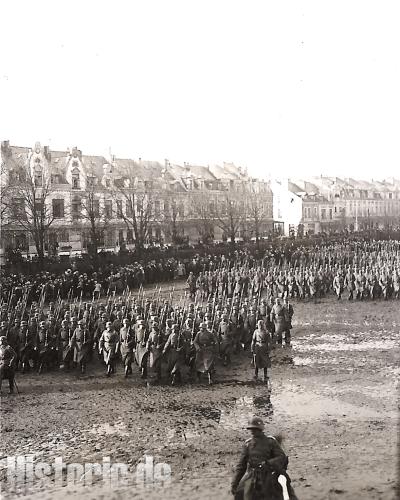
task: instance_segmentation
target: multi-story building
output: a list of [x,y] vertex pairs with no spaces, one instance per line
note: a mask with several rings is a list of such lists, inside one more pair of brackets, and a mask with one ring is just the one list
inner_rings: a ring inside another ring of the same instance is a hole
[[[142,237],[144,245],[150,242],[174,243],[183,241],[196,242],[207,236],[217,241],[228,238],[227,230],[229,216],[235,217],[236,228],[235,237],[264,236],[273,230],[273,199],[269,183],[249,177],[246,171],[232,164],[205,166],[172,164],[167,160],[163,163],[158,162],[85,155],[77,148],[64,151],[53,151],[37,143],[34,148],[11,146],[7,140],[1,144],[2,165],[1,176],[2,199],[1,244],[2,253],[8,247],[20,249],[31,254],[36,253],[34,233],[31,229],[33,213],[45,213],[45,223],[49,224],[45,238],[45,250],[70,253],[86,251],[96,235],[98,248],[115,249],[123,245],[133,248]],[[32,195],[36,200],[36,207],[30,209],[30,199]],[[21,188],[29,184],[28,193]],[[20,214],[25,213],[25,220]]]
[[312,177],[312,182],[317,186],[321,194],[333,203],[333,218],[335,222],[335,227],[343,229],[357,230],[371,228],[380,228],[387,227],[399,224],[400,208],[400,200],[399,183],[394,179],[382,182],[372,181],[357,180],[350,178],[342,179],[335,177],[321,177]]
[[321,176],[307,179],[282,179],[271,183],[274,196],[274,218],[276,227],[280,223],[280,231],[287,236],[294,234],[317,234],[321,232],[327,233],[345,229],[352,231],[371,228],[398,227],[400,223],[400,181],[389,179],[383,182],[358,180],[350,178],[343,179],[336,177]]

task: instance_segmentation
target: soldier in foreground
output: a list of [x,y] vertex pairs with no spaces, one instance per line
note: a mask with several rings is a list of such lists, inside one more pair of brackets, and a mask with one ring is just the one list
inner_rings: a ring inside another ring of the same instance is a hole
[[264,423],[259,417],[252,417],[249,422],[247,429],[251,431],[252,437],[245,442],[239,461],[236,466],[231,486],[231,491],[234,496],[235,500],[298,500],[290,483],[290,479],[286,472],[288,464],[288,458],[275,437],[264,435]]

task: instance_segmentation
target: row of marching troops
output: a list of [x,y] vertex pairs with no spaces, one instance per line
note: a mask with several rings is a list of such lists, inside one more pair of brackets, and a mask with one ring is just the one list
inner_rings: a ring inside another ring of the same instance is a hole
[[[224,287],[228,296],[232,297],[238,287],[238,273],[243,283],[253,280],[264,282],[267,288],[280,276],[277,285],[282,286],[283,278],[280,273],[284,274],[287,285],[288,293],[299,298],[312,296],[317,287],[316,295],[323,294],[332,289],[333,280],[338,270],[345,274],[348,268],[362,270],[365,275],[375,274],[378,282],[374,293],[375,297],[384,296],[380,291],[381,270],[386,270],[393,282],[387,288],[389,297],[398,282],[400,254],[400,241],[348,241],[294,248],[279,252],[279,248],[266,250],[263,258],[257,260],[250,253],[236,252],[236,258],[230,259],[223,255],[196,256],[185,263],[172,259],[119,266],[110,266],[105,269],[81,273],[74,269],[69,269],[60,275],[44,272],[31,276],[25,276],[21,274],[0,275],[0,300],[16,304],[28,290],[28,304],[39,300],[43,291],[47,300],[68,299],[76,297],[86,299],[113,292],[120,293],[127,287],[131,290],[140,288],[142,284],[172,280],[174,276],[179,279],[189,276],[192,289],[199,290],[204,297],[214,293],[217,288]],[[251,270],[248,276],[237,268]],[[395,269],[397,274],[391,277]]]
[[145,380],[150,375],[160,382],[165,372],[170,383],[174,385],[187,379],[193,381],[205,374],[212,385],[217,359],[225,366],[231,364],[233,354],[249,349],[252,354],[256,380],[260,370],[264,370],[264,381],[268,382],[267,369],[271,366],[270,349],[283,345],[290,346],[290,332],[294,310],[288,298],[271,300],[258,294],[247,298],[243,293],[237,294],[232,298],[216,294],[206,302],[189,301],[187,294],[176,303],[171,296],[167,299],[161,299],[161,288],[154,292],[152,298],[146,297],[144,291],[134,298],[128,290],[122,295],[104,303],[100,301],[89,303],[50,303],[47,313],[39,304],[33,304],[28,315],[21,302],[14,310],[15,319],[12,324],[2,319],[0,326],[0,366],[4,357],[2,353],[4,349],[15,354],[3,366],[14,378],[14,368],[24,373],[33,370],[40,372],[60,368],[65,370],[78,369],[83,373],[89,364],[99,357],[105,365],[107,377],[115,373],[118,360],[123,363],[125,378],[133,373],[133,364]]
[[201,297],[201,301],[213,296],[217,293],[231,298],[236,295],[253,296],[261,292],[269,298],[274,296],[281,298],[287,297],[301,299],[309,298],[314,299],[326,296],[332,289],[341,298],[343,291],[348,289],[349,299],[358,298],[356,299],[370,298],[374,300],[380,298],[400,298],[400,265],[384,266],[358,267],[357,264],[345,266],[336,265],[332,268],[328,265],[323,266],[298,267],[294,268],[289,266],[284,269],[277,267],[265,269],[258,267],[248,269],[244,268],[234,268],[230,270],[203,271],[197,277],[190,273],[187,280],[191,298]]

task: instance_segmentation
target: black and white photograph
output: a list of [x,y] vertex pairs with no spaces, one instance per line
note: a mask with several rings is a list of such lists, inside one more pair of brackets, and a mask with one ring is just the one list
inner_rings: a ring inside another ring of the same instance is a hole
[[0,499],[8,500],[394,500],[400,498],[399,392],[400,358],[400,64],[399,8],[397,1],[232,0],[3,0],[0,5]]

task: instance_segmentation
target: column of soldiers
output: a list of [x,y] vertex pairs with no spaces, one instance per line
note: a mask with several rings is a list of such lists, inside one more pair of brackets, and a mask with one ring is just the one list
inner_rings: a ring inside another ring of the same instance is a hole
[[133,374],[133,367],[145,380],[151,372],[159,382],[165,374],[172,385],[188,380],[200,381],[204,373],[211,386],[214,378],[216,362],[219,358],[224,366],[231,364],[233,355],[245,350],[252,350],[256,380],[260,369],[264,369],[264,381],[268,382],[267,369],[270,365],[269,351],[273,344],[290,345],[290,332],[293,309],[286,296],[283,304],[278,297],[273,305],[270,298],[262,297],[262,285],[256,288],[237,282],[233,296],[228,298],[225,288],[220,288],[204,302],[201,293],[196,293],[193,301],[189,297],[191,288],[179,302],[174,302],[172,290],[167,300],[161,298],[161,288],[155,290],[149,298],[142,289],[135,298],[127,289],[122,296],[85,303],[59,301],[50,304],[48,310],[43,307],[44,299],[32,305],[28,314],[25,303],[19,302],[13,311],[14,320],[8,323],[9,314],[4,303],[1,310],[0,336],[8,351],[14,353],[11,364],[22,373],[33,371],[42,372],[56,369],[86,371],[88,365],[98,357],[104,364],[108,378],[115,373],[118,360],[123,364],[125,378]]
[[[308,254],[306,259],[300,253],[297,258],[278,263],[266,260],[249,264],[227,261],[210,271],[201,271],[196,275],[191,272],[187,278],[188,292],[177,304],[172,297],[162,301],[159,288],[147,298],[142,286],[135,298],[127,288],[120,297],[93,297],[92,303],[82,303],[82,298],[64,302],[60,297],[45,308],[45,292],[27,309],[27,291],[15,303],[12,292],[6,304],[2,303],[0,309],[0,367],[5,366],[5,372],[1,371],[1,377],[14,366],[23,372],[34,370],[41,372],[59,367],[66,370],[79,369],[83,374],[89,364],[98,356],[105,363],[107,376],[115,374],[117,360],[121,357],[126,378],[133,373],[135,363],[142,377],[146,378],[150,370],[159,381],[165,372],[173,385],[185,378],[196,379],[206,374],[210,385],[213,381],[216,360],[220,358],[223,365],[231,364],[233,354],[245,349],[252,351],[256,379],[260,370],[264,370],[264,380],[268,381],[267,371],[270,365],[269,352],[273,345],[290,345],[293,310],[290,299],[317,299],[334,290],[339,300],[346,291],[349,300],[400,298],[400,254],[398,242],[386,243],[382,246],[340,246],[316,250],[313,258]],[[7,350],[7,367],[2,357],[3,350]],[[10,349],[16,354],[10,358]]]

